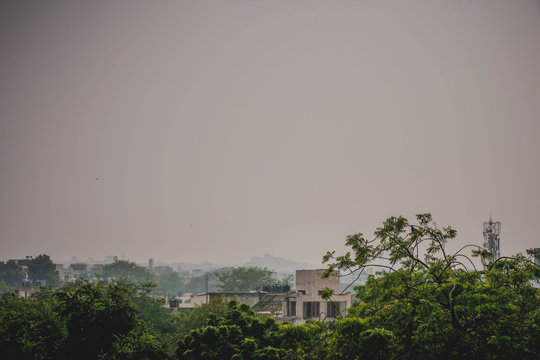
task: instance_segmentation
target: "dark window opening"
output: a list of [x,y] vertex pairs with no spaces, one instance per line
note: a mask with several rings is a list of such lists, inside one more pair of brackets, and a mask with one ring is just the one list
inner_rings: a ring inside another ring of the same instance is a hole
[[337,317],[341,315],[343,315],[343,310],[345,310],[346,306],[346,302],[327,302],[327,316],[330,317]]
[[320,313],[320,302],[304,302],[303,304],[303,308],[304,318],[308,318],[319,317]]
[[289,304],[289,316],[293,317],[296,316],[296,301],[290,301]]

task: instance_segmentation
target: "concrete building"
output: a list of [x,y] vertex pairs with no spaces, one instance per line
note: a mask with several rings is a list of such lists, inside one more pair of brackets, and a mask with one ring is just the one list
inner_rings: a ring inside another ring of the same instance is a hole
[[64,284],[66,281],[66,276],[63,264],[55,264],[56,270],[58,274],[58,277],[60,284]]
[[[340,279],[338,270],[328,278],[323,280],[322,276],[324,269],[316,270],[296,270],[296,291],[291,291],[275,292],[258,291],[244,292],[211,292],[195,295],[186,294],[178,304],[178,310],[188,310],[200,305],[208,303],[214,300],[222,299],[228,302],[233,300],[250,305],[258,314],[270,316],[282,321],[290,321],[296,324],[303,323],[309,320],[331,321],[340,316],[345,316],[347,309],[352,305],[352,296],[350,292],[340,294]],[[335,293],[329,300],[323,300],[321,296],[326,288],[332,289]]]
[[100,264],[96,263],[91,266],[90,275],[90,277],[95,277],[102,276],[104,267],[104,264]]
[[195,295],[191,296],[191,303],[193,307],[199,305],[205,304],[218,299],[223,299],[227,302],[234,300],[238,301],[240,303],[244,303],[252,306],[259,302],[263,298],[266,293],[258,291],[254,291],[250,292],[212,292]]
[[[352,303],[352,294],[348,292],[344,294],[339,294],[340,284],[339,271],[334,272],[330,277],[323,279],[322,276],[324,269],[319,269],[315,270],[296,270],[296,292],[292,294],[284,296],[282,307],[283,320],[287,320],[296,323],[303,323],[308,320],[332,320],[339,316],[343,316]],[[332,289],[334,294],[329,301],[322,299],[321,295],[326,288]]]
[[32,294],[40,291],[40,286],[35,286],[28,284],[24,284],[26,285],[19,286],[17,290],[20,296],[24,298],[28,298]]
[[535,264],[540,266],[540,248],[536,248],[533,250],[536,250],[537,254],[537,255],[534,260]]
[[72,263],[74,264],[70,264],[68,268],[64,270],[64,280],[66,283],[69,282],[74,282],[80,280],[87,279],[88,277],[88,264],[84,263]]

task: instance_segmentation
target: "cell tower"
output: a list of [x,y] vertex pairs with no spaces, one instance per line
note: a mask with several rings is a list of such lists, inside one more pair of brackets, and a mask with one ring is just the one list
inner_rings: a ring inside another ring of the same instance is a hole
[[484,241],[483,245],[484,249],[491,253],[491,258],[487,259],[482,258],[482,262],[484,266],[499,259],[500,255],[500,234],[501,222],[495,222],[491,219],[487,222],[483,222],[483,229]]

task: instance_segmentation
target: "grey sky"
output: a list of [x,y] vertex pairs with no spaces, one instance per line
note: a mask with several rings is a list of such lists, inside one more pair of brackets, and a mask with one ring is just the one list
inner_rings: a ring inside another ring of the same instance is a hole
[[267,252],[304,262],[318,262],[327,249],[343,249],[345,235],[356,232],[370,233],[388,216],[432,212],[439,226],[451,225],[459,231],[459,243],[482,243],[482,223],[491,215],[502,222],[502,254],[509,254],[540,245],[538,226],[540,197],[540,2],[534,1],[27,1],[2,1],[0,8],[0,259],[47,253],[57,259],[122,254],[134,260],[238,262]]

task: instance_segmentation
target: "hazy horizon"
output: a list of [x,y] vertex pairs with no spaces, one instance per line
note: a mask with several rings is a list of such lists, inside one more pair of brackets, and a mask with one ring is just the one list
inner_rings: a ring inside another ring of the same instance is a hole
[[344,251],[345,236],[359,231],[369,236],[387,217],[403,215],[412,221],[416,213],[431,212],[439,227],[450,225],[459,232],[455,247],[467,243],[483,244],[482,223],[491,217],[501,223],[501,254],[507,255],[540,245],[536,224],[540,200],[540,1],[226,1],[65,1],[2,1],[0,9],[0,258],[17,258],[44,253],[55,259],[99,257],[114,254],[141,263],[152,257],[168,262],[199,262],[234,263],[267,253],[305,263],[319,263],[326,250]]

